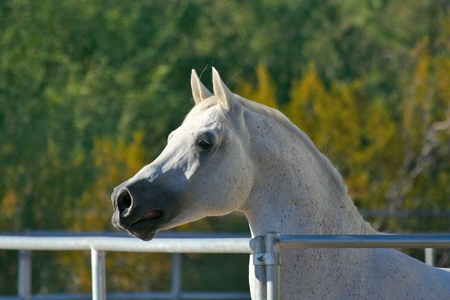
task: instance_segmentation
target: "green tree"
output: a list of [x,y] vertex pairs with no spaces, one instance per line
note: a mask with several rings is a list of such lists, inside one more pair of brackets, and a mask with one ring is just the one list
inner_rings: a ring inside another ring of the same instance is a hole
[[[450,106],[449,89],[447,84],[450,77],[450,58],[448,50],[443,55],[431,56],[428,51],[428,39],[419,43],[414,54],[417,60],[415,70],[404,89],[402,124],[402,142],[403,158],[402,163],[386,194],[386,198],[389,203],[389,209],[394,211],[400,207],[406,207],[414,209],[437,209],[448,208],[450,192],[446,187],[449,183],[450,166],[447,159],[450,153]],[[423,224],[412,219],[405,227],[420,229]],[[442,224],[438,222],[428,222],[429,230],[437,230]],[[449,24],[448,19],[444,27]]]
[[[102,230],[109,228],[109,195],[111,188],[157,156],[164,145],[168,133],[176,127],[190,107],[189,74],[191,69],[203,70],[214,64],[232,88],[247,97],[271,106],[282,108],[316,143],[331,159],[343,174],[357,205],[368,208],[409,209],[436,209],[448,207],[449,164],[448,100],[450,96],[449,83],[449,25],[448,6],[445,1],[417,0],[395,1],[297,1],[287,0],[251,2],[234,1],[214,2],[204,0],[159,2],[139,0],[131,2],[99,0],[55,1],[4,0],[0,2],[0,222],[0,230],[19,232],[27,229]],[[69,286],[52,284],[58,277],[71,278],[74,272],[61,270],[73,254],[53,260],[43,253],[35,253],[35,292],[86,289],[88,282],[75,281]],[[184,226],[179,230],[248,231],[242,216],[234,215],[229,219],[210,219]],[[407,222],[379,221],[382,227],[410,230],[449,230],[448,220],[421,220],[411,217]],[[0,290],[14,293],[15,269],[2,266],[13,255],[9,252],[1,256]],[[88,259],[82,255],[75,259],[80,266],[75,272],[80,279]],[[125,282],[126,273],[115,276],[114,283]],[[210,76],[204,75],[201,80],[210,87]],[[121,260],[115,258],[107,261],[112,267]],[[125,258],[127,262],[141,262],[136,258]],[[164,269],[167,265],[153,267]],[[154,271],[162,276],[167,273]]]

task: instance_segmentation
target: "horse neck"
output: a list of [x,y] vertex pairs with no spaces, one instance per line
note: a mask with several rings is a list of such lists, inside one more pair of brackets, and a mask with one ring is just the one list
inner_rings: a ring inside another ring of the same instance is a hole
[[318,151],[306,135],[292,125],[282,124],[278,120],[265,116],[255,114],[246,119],[248,129],[252,137],[250,150],[255,170],[253,190],[242,210],[248,218],[253,235],[259,235],[272,231],[276,231],[282,234],[367,234],[375,232],[361,217],[349,196],[340,176],[325,156]]

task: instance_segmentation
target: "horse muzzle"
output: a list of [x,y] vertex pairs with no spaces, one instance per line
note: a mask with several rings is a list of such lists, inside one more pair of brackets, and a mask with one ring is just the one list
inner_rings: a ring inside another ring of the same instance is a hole
[[114,208],[114,213],[112,219],[112,223],[118,230],[125,230],[139,238],[147,241],[152,239],[158,230],[167,220],[167,214],[164,213],[164,209],[160,206],[161,202],[156,199],[167,198],[162,194],[166,194],[160,189],[156,188],[153,184],[143,180],[139,180],[132,182],[127,181],[115,188],[111,196],[112,201]]

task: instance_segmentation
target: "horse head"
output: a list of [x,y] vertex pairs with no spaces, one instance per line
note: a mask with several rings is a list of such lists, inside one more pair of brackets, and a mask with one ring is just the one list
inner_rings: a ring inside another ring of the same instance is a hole
[[[139,171],[135,176],[116,187],[112,195],[112,200],[115,210],[112,221],[114,225],[144,240],[151,240],[158,230],[167,229],[208,216],[223,215],[239,209],[248,219],[253,236],[275,231],[281,234],[377,234],[364,220],[351,200],[340,175],[330,162],[314,145],[310,139],[281,113],[237,96],[230,92],[218,75],[217,71],[213,69],[214,96],[201,84],[196,73],[192,72],[191,83],[195,105],[180,127],[170,134],[167,146],[156,160]],[[409,299],[412,295],[419,299],[448,299],[450,278],[448,273],[428,266],[409,257],[398,251],[389,249],[283,249],[283,262],[281,270],[281,299],[365,299],[370,298]],[[259,299],[257,286],[261,280],[261,273],[254,271],[251,263],[249,280],[252,296]]]
[[144,167],[133,177],[116,187],[111,195],[114,208],[112,222],[115,227],[127,231],[144,240],[151,240],[158,230],[167,229],[205,217],[227,214],[242,206],[251,188],[252,169],[247,148],[250,139],[242,118],[243,110],[235,95],[223,83],[217,71],[213,68],[213,77],[214,95],[201,83],[195,71],[192,71],[191,82],[193,97],[196,105],[187,116],[181,126],[169,135],[167,146],[154,162]]

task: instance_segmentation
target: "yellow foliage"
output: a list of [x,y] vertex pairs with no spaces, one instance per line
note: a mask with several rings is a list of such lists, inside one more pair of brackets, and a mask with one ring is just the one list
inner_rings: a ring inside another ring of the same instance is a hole
[[436,75],[437,93],[439,98],[442,99],[445,109],[440,112],[448,117],[450,114],[450,109],[449,105],[450,101],[450,58],[446,58],[440,58],[436,60],[435,69]]
[[403,126],[408,140],[418,140],[425,129],[430,124],[429,108],[432,92],[429,88],[429,77],[430,59],[429,55],[425,49],[427,41],[423,41],[416,49],[417,65],[414,71],[411,82],[407,82],[406,93],[407,97],[404,98],[403,121]]
[[397,125],[395,121],[391,116],[385,104],[380,101],[376,101],[368,107],[364,134],[368,142],[371,146],[364,149],[361,153],[362,157],[366,157],[365,162],[368,163],[367,158],[370,158],[376,161],[385,163],[395,170],[398,165],[399,155],[401,150],[400,145],[399,133]]
[[262,104],[270,107],[277,108],[276,95],[276,87],[274,83],[271,79],[265,66],[261,64],[256,67],[257,83],[256,87],[245,81],[241,82],[239,86],[237,94],[238,94],[245,98],[258,102]]
[[[330,102],[327,98],[329,97],[323,84],[316,74],[315,64],[310,64],[307,70],[301,79],[293,81],[291,92],[291,100],[286,109],[287,114],[293,122],[303,130],[317,143],[319,138],[320,130],[319,128],[309,125],[318,124],[317,108],[316,99],[319,99],[324,102]],[[326,145],[326,139],[321,143]]]
[[0,213],[1,219],[2,221],[11,220],[15,216],[19,201],[18,197],[14,191],[8,191],[1,200],[0,203]]
[[135,132],[133,139],[128,145],[123,138],[116,141],[109,138],[99,139],[95,140],[92,154],[98,174],[96,177],[96,181],[92,183],[92,187],[84,193],[77,207],[77,220],[71,220],[69,227],[75,230],[102,231],[109,228],[112,211],[111,203],[106,199],[109,199],[114,187],[125,180],[131,177],[141,168],[146,164],[144,160],[146,151],[143,142],[144,135],[143,132]]
[[[356,80],[347,84],[340,84],[333,82],[328,90],[316,73],[315,65],[311,63],[301,78],[293,82],[291,93],[291,101],[284,111],[295,124],[305,131],[316,144],[318,148],[326,154],[342,174],[352,197],[362,202],[371,201],[372,198],[381,198],[384,190],[380,190],[381,185],[385,189],[387,185],[375,184],[380,176],[386,181],[392,174],[388,171],[389,165],[380,164],[382,162],[392,162],[391,158],[395,158],[394,150],[399,148],[393,145],[397,139],[398,132],[394,121],[384,103],[379,101],[371,105],[361,96],[365,80]],[[378,163],[377,171],[372,171],[370,166]],[[378,191],[373,191],[376,185]]]
[[411,81],[405,85],[405,95],[403,99],[403,126],[405,146],[418,152],[423,147],[426,136],[433,123],[443,121],[450,116],[450,89],[449,85],[450,79],[450,60],[449,56],[443,56],[431,57],[427,50],[428,43],[428,39],[424,39],[416,48],[414,55],[417,60],[417,63]]

